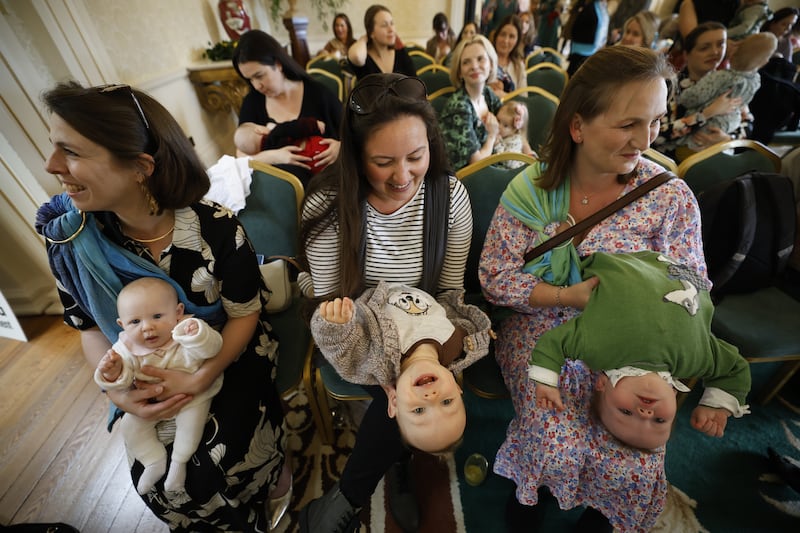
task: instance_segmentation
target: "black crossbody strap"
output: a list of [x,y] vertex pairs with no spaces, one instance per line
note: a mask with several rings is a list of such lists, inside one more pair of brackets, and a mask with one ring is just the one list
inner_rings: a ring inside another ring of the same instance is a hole
[[668,170],[642,184],[620,198],[571,227],[530,250],[524,256],[525,263],[527,263],[558,245],[587,230],[623,207],[631,203],[662,184],[677,176]]

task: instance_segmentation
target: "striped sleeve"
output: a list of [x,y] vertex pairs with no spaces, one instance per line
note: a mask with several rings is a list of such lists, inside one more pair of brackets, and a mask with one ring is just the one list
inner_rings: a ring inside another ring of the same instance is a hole
[[[335,219],[320,233],[313,236],[306,244],[306,254],[313,283],[315,296],[323,296],[337,292],[339,285],[338,243],[339,237],[338,224]],[[307,198],[303,215],[303,219],[310,219],[322,213],[332,200],[333,191],[323,191]]]
[[[367,287],[376,287],[380,281],[417,286],[421,283],[422,272],[424,209],[424,184],[417,195],[404,207],[391,214],[382,214],[367,204],[366,253],[364,259],[365,282]],[[450,177],[450,211],[447,249],[439,285],[440,290],[463,288],[464,271],[472,233],[472,219],[469,198],[465,188],[455,177]],[[335,221],[306,245],[307,256],[313,281],[315,295],[322,296],[336,292],[339,286],[338,245],[338,225]],[[308,199],[304,216],[311,217],[322,212],[330,198],[319,195]]]
[[439,285],[439,290],[456,289],[463,289],[466,263],[471,243],[472,229],[473,222],[469,197],[465,187],[460,181],[452,177],[450,183],[451,190],[450,221],[447,249]]

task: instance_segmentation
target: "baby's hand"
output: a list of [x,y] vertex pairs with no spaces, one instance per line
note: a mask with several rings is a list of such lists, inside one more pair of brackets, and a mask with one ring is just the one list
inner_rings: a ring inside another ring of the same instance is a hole
[[329,322],[339,324],[344,324],[352,320],[354,305],[352,300],[347,297],[342,298],[337,298],[332,301],[327,301],[320,304],[320,316]]
[[105,380],[111,382],[116,381],[119,377],[122,371],[122,362],[120,357],[113,349],[109,349],[101,359],[98,364],[98,369]]
[[555,409],[560,412],[564,410],[564,406],[561,399],[560,393],[558,388],[547,385],[537,382],[535,387],[536,403],[537,407],[541,409]]
[[184,333],[187,335],[196,335],[199,330],[199,326],[197,321],[193,319],[187,321],[184,327]]
[[716,437],[722,437],[725,429],[730,412],[725,409],[708,407],[708,406],[699,405],[693,410],[691,418],[691,424],[693,428],[709,436]]

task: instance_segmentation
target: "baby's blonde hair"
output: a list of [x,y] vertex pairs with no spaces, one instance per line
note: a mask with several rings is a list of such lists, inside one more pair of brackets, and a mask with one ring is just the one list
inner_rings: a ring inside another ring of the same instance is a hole
[[739,71],[755,71],[767,64],[777,47],[777,39],[774,34],[767,32],[763,32],[751,35],[741,40],[730,60],[731,69]]

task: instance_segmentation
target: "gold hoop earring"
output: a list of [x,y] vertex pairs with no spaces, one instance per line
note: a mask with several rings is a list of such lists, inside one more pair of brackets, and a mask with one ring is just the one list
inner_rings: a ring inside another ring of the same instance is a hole
[[140,181],[139,184],[147,202],[150,215],[155,215],[159,213],[160,207],[155,199],[152,195],[144,181]]

